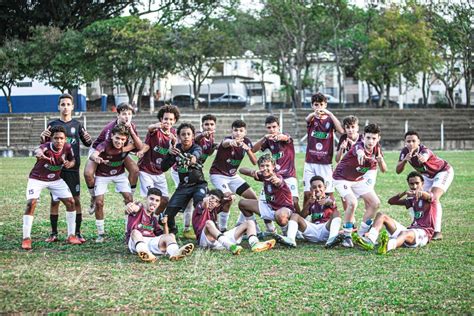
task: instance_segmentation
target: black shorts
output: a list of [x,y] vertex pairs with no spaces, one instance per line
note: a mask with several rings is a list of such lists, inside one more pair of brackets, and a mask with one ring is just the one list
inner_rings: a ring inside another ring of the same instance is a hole
[[167,208],[180,208],[180,210],[184,210],[191,199],[193,199],[194,207],[203,200],[207,192],[207,182],[202,184],[197,185],[190,187],[182,187],[177,189],[171,197],[168,203]]
[[61,178],[65,181],[69,188],[73,196],[79,196],[80,194],[80,178],[79,171],[62,171],[60,175]]

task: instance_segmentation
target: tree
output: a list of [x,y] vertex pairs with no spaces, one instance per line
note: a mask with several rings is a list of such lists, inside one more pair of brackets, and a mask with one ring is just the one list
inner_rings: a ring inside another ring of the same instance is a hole
[[0,87],[7,100],[8,108],[11,114],[13,111],[13,107],[11,99],[11,89],[16,83],[26,77],[26,71],[28,67],[28,55],[27,55],[24,43],[18,40],[7,40],[0,48]]

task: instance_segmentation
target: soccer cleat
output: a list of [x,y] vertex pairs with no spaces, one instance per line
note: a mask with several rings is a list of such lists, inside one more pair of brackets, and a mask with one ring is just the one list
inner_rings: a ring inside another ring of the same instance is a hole
[[32,242],[31,238],[27,238],[22,240],[22,246],[21,244],[22,249],[27,250],[31,250],[32,248]]
[[89,209],[88,211],[90,215],[94,214],[95,212],[96,205],[95,204],[95,197],[91,197]]
[[103,234],[99,234],[95,241],[97,243],[101,243],[105,242],[105,236]]
[[229,250],[230,250],[233,255],[239,255],[243,249],[240,245],[232,244],[234,245],[231,245]]
[[58,236],[56,233],[51,233],[47,239],[44,241],[49,243],[53,242],[57,242],[59,241]]
[[66,241],[67,243],[75,245],[79,245],[83,243],[74,235],[69,235]]
[[141,259],[142,260],[146,262],[150,262],[152,263],[156,261],[157,260],[156,256],[151,253],[151,252],[144,251],[140,251],[139,250],[138,255]]
[[354,243],[363,249],[368,251],[374,249],[374,244],[367,238],[361,237],[358,233],[354,232],[352,234],[352,239]]
[[270,245],[268,243],[264,242],[257,242],[251,247],[251,251],[254,252],[262,252],[270,249]]
[[433,240],[442,240],[443,238],[443,236],[441,232],[434,232],[432,239]]
[[344,239],[344,235],[343,234],[339,234],[335,236],[327,240],[327,241],[324,247],[327,249],[329,249],[333,248],[338,245],[342,243]]
[[286,236],[278,235],[280,234],[274,234],[274,235],[276,242],[277,242],[286,246],[294,248],[296,247],[296,241]]
[[179,249],[177,254],[173,256],[172,257],[171,255],[169,259],[172,261],[178,261],[186,257],[191,255],[194,249],[194,244],[190,243],[185,245],[180,248]]
[[78,240],[82,243],[85,243],[86,241],[86,240],[82,235],[81,233],[76,233],[76,236]]
[[354,246],[351,236],[344,236],[344,238],[341,244],[343,247],[348,248],[353,248]]
[[380,235],[379,241],[380,239],[380,241],[378,249],[378,254],[383,255],[387,253],[388,249],[387,250],[389,238],[387,231],[383,231]]
[[189,230],[184,230],[183,232],[183,236],[185,239],[196,240],[196,236],[194,232],[192,230],[188,229]]
[[269,246],[268,250],[272,249],[272,247],[273,249],[276,243],[276,240],[275,239],[271,239],[264,242]]

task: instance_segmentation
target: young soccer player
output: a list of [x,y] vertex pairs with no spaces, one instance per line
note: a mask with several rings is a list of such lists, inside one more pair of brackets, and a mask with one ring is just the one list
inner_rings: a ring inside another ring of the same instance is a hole
[[27,204],[23,219],[23,235],[22,248],[25,250],[32,250],[31,232],[35,208],[42,189],[47,188],[51,192],[53,200],[59,199],[66,206],[67,238],[67,242],[73,244],[81,244],[81,242],[75,235],[75,228],[76,212],[74,208],[74,200],[70,190],[65,182],[60,176],[62,168],[70,168],[74,167],[75,161],[74,154],[70,144],[66,143],[66,131],[64,127],[60,126],[55,126],[50,128],[50,134],[51,142],[47,142],[39,146],[35,151],[35,155],[37,159],[36,163],[30,173],[26,192]]
[[[343,235],[339,234],[341,219],[334,199],[325,193],[326,187],[324,179],[319,176],[315,176],[310,180],[311,186],[311,195],[303,209],[301,216],[297,213],[293,213],[288,224],[288,229],[287,236],[296,246],[296,237],[297,231],[301,231],[305,240],[315,243],[325,242],[325,248],[332,248],[343,241]],[[311,221],[304,219],[311,214]]]
[[166,216],[161,219],[164,226],[164,232],[160,227],[158,218],[154,216],[157,209],[160,207],[162,194],[160,190],[152,187],[147,192],[147,200],[145,204],[130,202],[127,206],[126,212],[128,213],[127,230],[126,242],[131,253],[136,254],[144,261],[149,262],[155,262],[157,255],[168,255],[171,261],[177,261],[182,259],[186,256],[191,255],[194,249],[194,244],[188,244],[180,248],[177,243],[174,235],[168,232],[167,220]]
[[[282,227],[286,226],[294,210],[293,201],[291,191],[283,179],[283,177],[275,172],[276,165],[275,161],[270,154],[265,154],[258,159],[259,171],[246,168],[240,168],[239,171],[244,175],[253,177],[257,181],[263,182],[263,187],[265,196],[265,200],[248,199],[242,198],[239,202],[239,208],[247,220],[253,220],[253,214],[257,214],[263,219],[269,221],[276,221],[278,225]],[[293,247],[297,244],[286,239],[286,237],[278,236],[278,241]]]
[[159,214],[166,208],[169,198],[168,187],[166,177],[161,167],[161,163],[167,155],[172,144],[176,142],[176,132],[173,126],[179,119],[180,113],[176,106],[166,105],[159,109],[157,116],[159,123],[155,124],[152,129],[148,132],[142,149],[137,152],[139,172],[140,186],[140,193],[143,197],[147,196],[147,190],[153,187],[159,189],[162,193],[160,206],[156,210]]
[[258,141],[255,144],[252,149],[253,152],[269,150],[276,162],[276,170],[283,178],[292,192],[294,209],[299,213],[300,212],[298,192],[298,183],[296,179],[295,158],[295,153],[293,140],[289,134],[283,133],[280,130],[279,120],[273,116],[268,116],[265,121],[265,125],[268,133]]
[[[374,164],[385,165],[383,156],[377,154],[376,150],[380,137],[380,128],[375,124],[369,124],[364,129],[363,141],[356,143],[342,159],[337,166],[333,174],[334,184],[336,189],[344,200],[346,204],[343,229],[345,237],[342,245],[346,247],[353,247],[353,237],[357,243],[360,239],[359,236],[363,236],[369,229],[373,219],[380,205],[380,201],[375,193],[374,188],[369,186],[363,177],[366,172],[372,168]],[[357,207],[357,196],[359,196],[364,200],[365,208],[365,212],[357,234],[352,234],[354,213]]]
[[129,151],[135,148],[133,144],[125,145],[130,135],[130,128],[123,124],[119,124],[112,128],[111,133],[111,138],[100,143],[91,154],[89,159],[93,161],[97,164],[95,175],[95,189],[94,193],[96,206],[95,211],[96,223],[98,235],[96,242],[101,243],[105,241],[104,205],[104,195],[107,191],[107,187],[109,183],[114,183],[116,188],[116,192],[121,193],[124,199],[124,203],[127,204],[133,201],[132,194],[129,181],[125,173],[124,163]]
[[[66,142],[71,145],[75,159],[75,163],[73,167],[68,169],[62,168],[60,177],[65,181],[73,195],[76,214],[76,227],[75,232],[76,236],[82,243],[86,241],[81,233],[82,213],[80,198],[80,177],[79,173],[80,163],[80,141],[84,146],[89,147],[92,143],[91,137],[81,123],[77,120],[72,118],[72,113],[74,109],[73,97],[68,93],[60,95],[58,102],[58,107],[60,114],[60,118],[49,122],[48,127],[41,134],[41,144],[51,141],[51,128],[55,126],[63,126],[66,131]],[[51,198],[50,213],[51,234],[45,242],[54,242],[58,241],[58,230],[57,232],[59,213],[59,202]]]
[[374,223],[369,231],[362,239],[366,249],[373,249],[382,228],[385,227],[389,235],[384,231],[380,236],[380,242],[378,250],[379,254],[384,254],[390,251],[403,246],[413,248],[425,246],[432,238],[434,231],[437,208],[438,201],[434,197],[434,193],[423,190],[424,182],[423,176],[419,173],[413,170],[407,177],[409,190],[400,193],[390,198],[387,202],[391,205],[399,205],[404,206],[408,209],[413,209],[415,215],[412,224],[407,228],[387,215],[379,212],[375,218]]
[[247,234],[250,246],[253,252],[261,252],[273,248],[275,244],[275,240],[269,240],[264,242],[260,242],[256,235],[256,227],[254,221],[247,221],[231,230],[222,233],[217,227],[217,216],[223,204],[228,203],[232,199],[225,199],[222,191],[215,189],[208,192],[202,202],[198,203],[194,211],[192,220],[195,233],[199,237],[198,242],[200,247],[219,250],[226,249],[236,256],[244,249],[240,245],[243,235]]
[[323,177],[327,181],[326,186],[326,193],[333,194],[332,167],[332,161],[334,148],[334,132],[336,131],[342,134],[344,131],[338,119],[331,112],[327,110],[327,98],[321,93],[316,93],[312,98],[311,102],[313,111],[306,117],[307,127],[307,145],[305,162],[304,167],[304,197],[303,206],[310,196],[310,180],[313,176],[318,175]]
[[438,157],[428,148],[421,143],[419,135],[416,131],[408,131],[405,135],[405,145],[400,154],[399,161],[396,167],[396,171],[398,175],[403,171],[407,162],[416,170],[422,174],[424,179],[424,190],[432,192],[435,199],[438,201],[437,206],[435,229],[433,240],[438,240],[442,239],[441,227],[442,225],[442,206],[440,202],[441,196],[447,191],[453,180],[454,176],[454,171],[451,165],[446,161]]
[[[252,151],[252,144],[249,138],[246,137],[247,131],[245,122],[241,120],[235,120],[232,124],[232,135],[224,138],[218,147],[216,155],[210,170],[210,180],[213,185],[225,193],[235,193],[246,199],[252,199],[257,200],[257,196],[248,183],[237,174],[237,170],[246,154],[247,154],[252,164],[256,164],[257,160],[255,155]],[[226,232],[230,207],[229,203],[219,215],[219,229]],[[238,223],[243,222],[241,217]]]
[[168,154],[162,162],[162,170],[166,171],[176,164],[179,177],[179,183],[175,192],[170,199],[164,214],[168,216],[168,222],[170,227],[170,231],[176,235],[177,229],[175,221],[175,217],[178,212],[182,212],[192,198],[194,206],[203,200],[207,190],[207,185],[202,170],[202,165],[198,162],[202,154],[202,148],[198,145],[194,143],[195,129],[193,125],[188,123],[182,123],[178,128],[177,132],[179,141],[176,145],[171,147]]
[[[122,103],[117,106],[117,118],[107,124],[93,143],[89,152],[89,157],[100,143],[110,139],[111,135],[111,131],[117,124],[125,124],[130,131],[130,138],[125,145],[127,145],[129,141],[135,145],[134,150],[138,151],[142,149],[143,145],[138,135],[135,124],[131,122],[133,114],[133,108],[130,104]],[[93,160],[89,159],[84,169],[84,176],[91,198],[91,203],[89,213],[93,214],[95,210],[94,193],[94,176],[96,171],[97,165]],[[129,174],[128,177],[132,190],[132,195],[135,190],[138,179],[139,170],[137,165],[132,158],[127,155],[124,161],[124,165]]]

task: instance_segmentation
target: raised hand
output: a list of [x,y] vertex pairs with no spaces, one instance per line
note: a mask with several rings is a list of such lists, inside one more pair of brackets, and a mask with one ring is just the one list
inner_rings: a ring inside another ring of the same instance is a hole
[[50,133],[51,126],[48,126],[47,129],[46,129],[40,134],[41,138],[46,139],[44,138],[49,138],[51,135],[51,131]]

